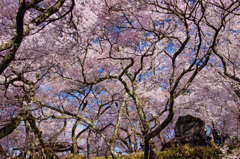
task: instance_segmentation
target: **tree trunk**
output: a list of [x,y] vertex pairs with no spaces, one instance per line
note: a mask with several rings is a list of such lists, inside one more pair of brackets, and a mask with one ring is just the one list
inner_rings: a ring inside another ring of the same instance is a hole
[[[26,136],[25,141],[24,152],[22,157],[24,157],[25,158],[27,154],[30,147],[29,145],[30,139],[30,127],[29,123],[25,120],[24,119],[25,126],[25,130]],[[30,156],[31,158],[31,155]]]
[[41,135],[42,133],[38,128],[35,123],[35,120],[33,116],[29,113],[30,114],[28,119],[27,119],[30,124],[31,127],[34,133],[36,138],[38,138],[39,141],[44,151],[44,152],[48,158],[54,159],[58,159],[58,156],[47,149]]
[[105,159],[109,159],[110,151],[109,153],[109,149],[108,147],[105,155]]
[[87,159],[90,159],[90,137],[91,131],[90,129],[87,137]]
[[79,125],[79,120],[77,120],[74,125],[72,131],[72,154],[74,155],[78,154],[78,150],[77,139],[75,135],[75,131],[77,127],[78,123]]
[[147,140],[145,139],[144,145],[145,143],[144,147],[145,145],[144,155],[144,159],[155,159],[156,153],[155,155],[156,148],[155,150],[155,145],[153,139]]
[[150,159],[155,159],[156,157],[156,146],[152,138],[150,141]]
[[72,143],[73,141],[72,146],[72,153],[73,155],[77,155],[78,153],[78,151],[77,140],[75,136],[72,138]]
[[23,157],[26,158],[26,155],[29,155],[29,158],[32,159],[32,158],[34,159],[36,158],[35,147],[34,139],[34,135],[31,129],[29,122],[26,120],[24,120],[25,126],[26,135],[25,144]]
[[149,159],[150,155],[149,141],[150,140],[145,140],[144,143],[144,159]]
[[5,157],[6,157],[6,154],[4,150],[0,144],[0,156]]
[[116,157],[113,149],[111,145],[110,150],[110,151],[112,158],[112,159],[116,159]]

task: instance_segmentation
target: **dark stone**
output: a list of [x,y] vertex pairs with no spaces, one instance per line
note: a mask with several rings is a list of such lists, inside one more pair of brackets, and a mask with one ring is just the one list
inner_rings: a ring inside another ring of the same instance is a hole
[[169,142],[166,143],[162,145],[162,150],[165,150],[170,148],[173,146],[189,144],[191,147],[200,146],[211,146],[208,144],[211,139],[211,138],[207,136],[205,130],[204,132],[205,126],[205,122],[203,121],[199,118],[194,117],[190,115],[186,115],[188,116],[180,116],[177,121],[176,123],[175,130],[175,138]]
[[180,116],[177,121],[175,128],[175,137],[191,136],[195,136],[202,133],[204,130],[205,126],[205,122],[198,118],[194,117],[190,115],[186,115],[188,116]]

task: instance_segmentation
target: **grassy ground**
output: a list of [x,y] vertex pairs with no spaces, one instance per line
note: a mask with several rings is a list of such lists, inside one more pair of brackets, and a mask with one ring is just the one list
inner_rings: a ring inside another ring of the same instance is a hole
[[[233,145],[221,147],[213,146],[215,147],[200,147],[190,148],[188,145],[180,146],[173,148],[167,151],[160,151],[156,152],[156,159],[240,159],[240,144],[236,145]],[[144,153],[145,152],[136,152],[138,153],[134,153],[125,155],[117,156],[117,159],[143,159]],[[77,156],[70,155],[69,156],[61,158],[62,159],[87,159],[87,157],[76,155]],[[105,157],[92,157],[89,159],[105,159]],[[11,157],[11,159],[20,159],[15,157]],[[108,158],[111,159],[111,157]]]
[[[216,147],[211,147],[213,148],[207,147],[199,147],[191,148],[187,145],[183,145],[185,146],[180,146],[167,151],[160,151],[156,152],[156,158],[159,159],[220,159],[224,158],[229,159],[235,159],[240,158],[240,145],[236,146],[226,146],[222,148]],[[144,152],[138,152],[122,156],[117,156],[117,159],[143,159]],[[86,157],[76,156],[70,156],[63,158],[64,159],[86,159]],[[91,157],[91,159],[105,159],[105,157]]]

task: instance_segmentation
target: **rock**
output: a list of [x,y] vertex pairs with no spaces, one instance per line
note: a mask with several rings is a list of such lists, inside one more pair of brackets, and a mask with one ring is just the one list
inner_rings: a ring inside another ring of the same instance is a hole
[[177,121],[176,123],[175,130],[175,138],[169,142],[163,144],[162,149],[163,150],[171,148],[173,146],[188,144],[192,147],[197,146],[207,146],[211,138],[207,136],[205,130],[204,132],[205,126],[205,122],[200,119],[190,115],[186,115],[188,116],[180,116]]
[[205,122],[198,118],[194,117],[190,115],[186,115],[188,116],[180,116],[177,121],[175,128],[175,137],[191,136],[195,136],[204,132],[205,126]]

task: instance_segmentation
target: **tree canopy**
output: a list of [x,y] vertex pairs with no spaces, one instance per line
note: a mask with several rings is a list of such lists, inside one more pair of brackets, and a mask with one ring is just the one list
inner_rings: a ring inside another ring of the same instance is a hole
[[92,0],[0,0],[0,8],[0,114],[0,156],[15,156],[27,157],[46,156],[50,158],[57,158],[68,153],[79,154],[87,156],[109,156],[116,157],[117,152],[130,153],[140,151],[141,145],[144,145],[146,159],[153,155],[155,150],[159,150],[164,143],[174,136],[173,127],[179,115],[192,115],[203,119],[207,125],[207,131],[217,129],[234,140],[240,137],[240,56],[239,52],[240,2],[236,0]]

